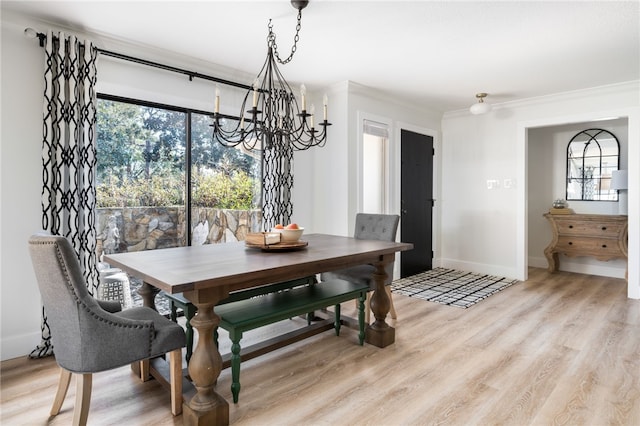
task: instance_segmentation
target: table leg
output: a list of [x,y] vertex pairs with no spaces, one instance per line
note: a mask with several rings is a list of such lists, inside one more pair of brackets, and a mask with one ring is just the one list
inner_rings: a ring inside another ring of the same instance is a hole
[[214,306],[221,300],[228,297],[229,291],[223,288],[206,289],[184,292],[184,296],[197,307],[197,313],[191,320],[191,324],[198,333],[198,342],[189,362],[188,371],[191,379],[196,389],[196,393],[190,400],[183,403],[183,416],[185,425],[229,425],[229,406],[227,401],[215,392],[214,388],[222,368],[222,359],[213,338],[215,332],[221,319],[214,313]]
[[142,297],[143,301],[143,305],[151,308],[157,311],[155,304],[155,297],[160,291],[158,288],[154,287],[143,281],[142,285],[138,290],[138,294]]
[[387,275],[384,267],[395,259],[395,253],[388,255],[384,255],[381,260],[375,263],[376,269],[373,275],[373,279],[376,285],[375,289],[371,298],[371,309],[376,320],[371,324],[367,326],[365,341],[370,344],[383,348],[395,342],[395,329],[387,324],[385,321],[386,316],[390,310],[391,303],[385,289],[385,282]]

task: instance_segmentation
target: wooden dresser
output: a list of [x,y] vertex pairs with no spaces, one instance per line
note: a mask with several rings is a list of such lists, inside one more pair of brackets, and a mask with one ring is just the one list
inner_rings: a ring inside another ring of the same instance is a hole
[[562,253],[568,256],[588,256],[603,261],[619,258],[628,259],[627,245],[628,231],[628,216],[618,215],[573,214],[544,214],[551,224],[554,238],[544,251],[549,265],[547,269],[551,272],[558,270],[558,254]]

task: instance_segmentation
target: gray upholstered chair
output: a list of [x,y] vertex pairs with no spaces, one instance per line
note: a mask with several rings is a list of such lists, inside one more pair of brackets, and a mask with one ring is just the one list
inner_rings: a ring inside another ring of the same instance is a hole
[[181,326],[174,323],[148,307],[137,307],[121,311],[119,302],[98,301],[88,293],[76,253],[66,238],[42,232],[29,238],[29,250],[50,329],[56,361],[61,368],[59,385],[51,411],[52,417],[58,414],[64,401],[72,374],[77,374],[76,382],[77,386],[73,424],[86,424],[90,403],[92,374],[137,362],[141,362],[140,369],[144,380],[148,379],[149,359],[169,354],[170,364],[171,410],[175,416],[182,412],[182,348],[185,344],[185,333]]
[[[356,216],[354,238],[387,241],[395,241],[400,217],[396,215],[358,213]],[[373,265],[358,265],[360,266],[351,267],[336,271],[321,273],[321,281],[336,279],[343,279],[349,281],[369,284],[371,291],[375,290],[375,284],[371,278],[375,268]],[[390,315],[394,320],[397,316],[391,295],[390,285],[393,280],[393,271],[395,262],[391,262],[386,267],[387,278],[385,282],[385,288],[391,304]],[[366,298],[366,322],[369,323],[370,319],[370,297]]]

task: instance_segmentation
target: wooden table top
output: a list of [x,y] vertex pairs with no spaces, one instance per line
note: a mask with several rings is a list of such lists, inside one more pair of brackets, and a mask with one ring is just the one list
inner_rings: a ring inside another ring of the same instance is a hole
[[301,238],[309,244],[305,248],[293,251],[264,251],[260,249],[246,247],[244,242],[238,242],[162,249],[105,255],[105,261],[114,267],[118,267],[154,286],[169,293],[175,293],[212,287],[225,286],[231,291],[277,282],[381,260],[383,256],[412,249],[412,244],[359,239],[321,234],[308,234]]

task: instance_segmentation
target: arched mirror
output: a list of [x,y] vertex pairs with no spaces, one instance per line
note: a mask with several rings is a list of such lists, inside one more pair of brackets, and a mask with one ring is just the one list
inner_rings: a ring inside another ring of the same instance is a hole
[[603,129],[587,129],[576,134],[570,141],[567,147],[567,173],[566,200],[593,201],[618,201],[618,192],[610,188],[612,172],[619,169],[619,152],[620,148],[618,140],[611,132]]

